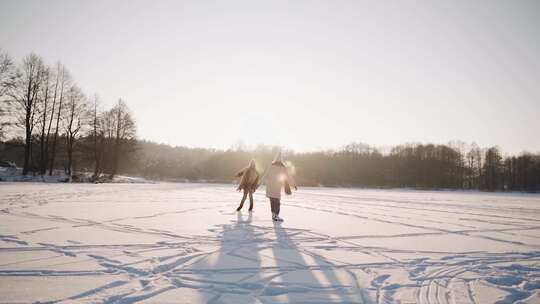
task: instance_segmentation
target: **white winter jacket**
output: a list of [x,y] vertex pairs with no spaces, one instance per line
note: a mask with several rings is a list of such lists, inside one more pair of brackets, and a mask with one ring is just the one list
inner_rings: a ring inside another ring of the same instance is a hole
[[280,199],[282,190],[285,182],[288,182],[291,187],[295,187],[295,183],[291,176],[289,175],[286,167],[280,162],[276,163],[273,163],[268,170],[265,177],[266,187],[266,196],[270,198],[275,198]]

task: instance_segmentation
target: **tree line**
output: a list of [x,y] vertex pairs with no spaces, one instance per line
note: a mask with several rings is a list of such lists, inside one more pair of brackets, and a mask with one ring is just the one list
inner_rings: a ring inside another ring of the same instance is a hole
[[[540,154],[522,153],[517,156],[503,156],[498,147],[481,148],[474,144],[468,145],[451,143],[446,145],[422,144],[407,144],[396,146],[384,152],[374,147],[360,143],[354,143],[336,150],[302,153],[282,150],[288,165],[295,175],[299,185],[308,186],[390,188],[443,189],[462,189],[492,191],[540,191]],[[123,174],[139,176],[152,180],[231,183],[234,179],[233,175],[241,168],[247,165],[250,159],[255,159],[259,171],[263,173],[280,149],[279,147],[260,146],[249,149],[238,147],[224,150],[199,148],[177,147],[141,140],[131,143],[132,152],[127,154],[117,170]],[[91,158],[85,157],[86,145],[79,146],[79,169],[90,171],[96,162]],[[6,142],[11,148],[5,150],[3,157],[16,160],[16,150],[23,148],[23,142],[14,140]],[[92,136],[81,138],[81,142],[92,143]]]
[[[522,153],[517,156],[503,156],[498,147],[480,148],[476,144],[452,143],[445,145],[423,144],[407,144],[395,146],[386,152],[362,143],[353,143],[336,150],[302,153],[286,150],[284,154],[300,185],[311,186],[371,187],[408,187],[422,189],[470,189],[492,191],[540,191],[540,154]],[[136,174],[152,179],[181,179],[195,181],[231,182],[232,174],[247,164],[250,159],[256,159],[258,171],[264,171],[280,148],[263,146],[252,149],[234,148],[222,150],[176,147],[144,141],[138,141],[138,149],[127,170],[131,174]]]
[[12,155],[22,167],[22,175],[53,175],[55,169],[62,169],[71,178],[76,167],[88,159],[92,159],[92,179],[98,179],[104,174],[112,177],[117,173],[121,155],[130,152],[135,139],[136,131],[135,123],[125,102],[121,98],[109,109],[102,110],[97,95],[92,98],[87,97],[71,76],[68,70],[63,64],[47,65],[41,57],[33,53],[26,56],[19,62],[15,62],[8,54],[0,50],[0,140],[10,134],[12,139],[7,145],[13,144],[19,147],[19,156]]

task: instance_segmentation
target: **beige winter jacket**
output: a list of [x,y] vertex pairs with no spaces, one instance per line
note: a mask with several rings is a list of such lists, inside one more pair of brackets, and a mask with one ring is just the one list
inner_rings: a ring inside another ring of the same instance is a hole
[[251,192],[255,192],[258,186],[259,182],[259,174],[256,169],[255,166],[248,166],[237,173],[236,177],[241,177],[240,184],[239,182],[238,190],[243,190]]
[[266,196],[270,198],[275,198],[280,199],[282,190],[286,182],[292,187],[297,186],[292,178],[288,173],[287,168],[280,162],[274,162],[270,167],[265,177],[266,187]]

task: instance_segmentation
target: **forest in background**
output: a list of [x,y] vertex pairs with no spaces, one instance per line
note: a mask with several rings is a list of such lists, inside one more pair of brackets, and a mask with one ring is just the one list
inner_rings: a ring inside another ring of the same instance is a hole
[[[517,156],[502,156],[500,150],[496,147],[482,149],[473,144],[465,150],[449,145],[417,144],[406,144],[393,147],[389,152],[382,153],[377,149],[364,144],[355,143],[337,150],[303,153],[296,153],[292,151],[282,151],[290,169],[294,171],[298,184],[304,186],[363,187],[379,188],[406,187],[421,189],[470,189],[492,191],[520,191],[535,192],[540,191],[540,154],[524,153]],[[262,174],[280,148],[276,147],[261,146],[251,149],[233,148],[225,150],[198,148],[177,147],[141,140],[131,140],[129,152],[123,153],[119,160],[118,173],[143,177],[153,180],[173,181],[218,182],[228,183],[234,181],[234,174],[252,159],[256,160],[258,169]],[[73,170],[92,173],[95,166],[95,161],[92,136],[81,137],[74,152],[73,161]],[[4,147],[0,151],[0,159],[15,161],[18,165],[23,163],[24,141],[20,138],[3,142]],[[67,163],[65,148],[59,149],[58,169],[66,169],[63,164]]]
[[[119,173],[144,177],[153,180],[222,182],[231,182],[235,173],[247,164],[250,159],[255,159],[259,171],[263,172],[276,154],[282,148],[265,146],[247,149],[240,147],[223,150],[215,149],[177,147],[136,139],[136,124],[126,103],[120,98],[110,109],[103,109],[96,94],[90,98],[78,87],[65,66],[59,63],[49,67],[37,54],[29,54],[19,62],[14,62],[8,54],[0,51],[0,161],[12,161],[22,168],[23,175],[52,175],[54,170],[62,170],[70,177],[82,174],[90,175],[93,181],[102,181]],[[481,148],[476,145],[455,142],[444,145],[410,143],[396,146],[384,151],[362,143],[353,143],[336,150],[302,153],[283,151],[299,185],[310,186],[371,187],[377,188],[396,187],[407,187],[423,189],[474,189],[492,191],[540,191],[540,153],[525,153],[513,156],[505,156],[498,147]]]
[[[540,191],[540,154],[523,153],[518,156],[502,156],[501,151],[496,147],[481,149],[475,144],[468,146],[462,143],[457,143],[446,145],[420,144],[407,144],[396,146],[383,153],[378,149],[362,143],[354,143],[336,150],[302,153],[284,150],[284,157],[295,175],[299,185],[312,186],[365,187],[383,188],[392,187],[408,187],[424,189],[473,189],[493,191],[499,190],[518,191]],[[138,174],[151,179],[170,179],[205,180],[222,182],[231,181],[234,173],[247,164],[250,159],[255,159],[259,171],[263,172],[281,148],[261,146],[251,149],[234,148],[226,150],[198,149],[167,146],[141,140],[133,159],[133,165],[125,166],[126,170],[134,170],[131,174]]]

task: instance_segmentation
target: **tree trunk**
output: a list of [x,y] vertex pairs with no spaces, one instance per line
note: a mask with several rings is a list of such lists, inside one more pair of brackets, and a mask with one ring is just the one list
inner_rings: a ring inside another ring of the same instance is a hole
[[45,153],[45,133],[47,117],[47,113],[48,93],[48,77],[47,75],[47,79],[45,91],[43,112],[42,121],[42,125],[40,143],[40,174],[43,175],[45,174],[47,165],[47,161],[48,157]]
[[120,145],[120,141],[118,137],[115,140],[113,156],[112,169],[110,177],[112,178],[113,177],[116,175],[118,167],[119,153]]
[[51,158],[49,165],[49,177],[50,175],[51,177],[54,166],[56,150],[57,137],[58,137],[59,124],[61,113],[63,97],[63,91],[64,81],[62,80],[61,90],[60,94],[59,105],[58,109],[56,122],[55,131],[53,138],[53,140]]
[[66,172],[71,182],[72,170],[72,163],[73,145],[72,135],[67,134],[67,155],[68,159],[67,168],[67,172]]
[[122,112],[120,107],[118,107],[117,120],[116,131],[116,135],[114,147],[113,162],[112,166],[111,179],[117,173],[120,148],[121,143],[120,139],[122,124],[121,120],[122,118]]
[[32,132],[32,128],[31,121],[33,108],[32,93],[32,86],[33,82],[31,78],[28,84],[26,96],[25,117],[25,154],[24,161],[23,170],[22,174],[26,176],[30,168],[30,161],[31,145],[32,141],[31,138]]
[[29,118],[27,118],[25,124],[26,128],[24,154],[25,152],[24,158],[24,162],[22,174],[26,176],[29,171],[30,167],[30,159],[31,139],[30,123]]
[[97,180],[99,175],[100,161],[99,153],[98,148],[98,144],[97,125],[98,121],[97,114],[97,96],[94,104],[93,123],[94,151],[94,158],[95,164],[94,169],[93,180]]

